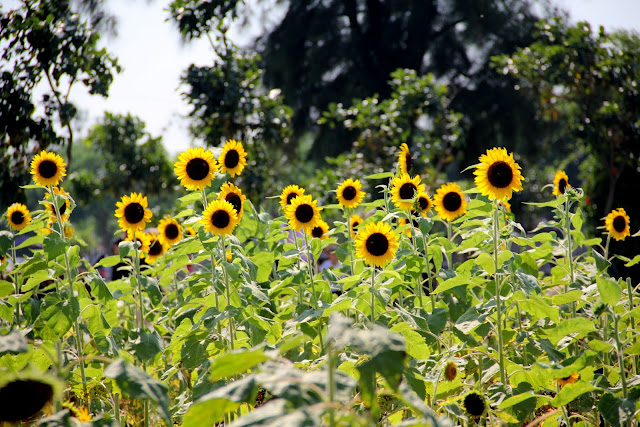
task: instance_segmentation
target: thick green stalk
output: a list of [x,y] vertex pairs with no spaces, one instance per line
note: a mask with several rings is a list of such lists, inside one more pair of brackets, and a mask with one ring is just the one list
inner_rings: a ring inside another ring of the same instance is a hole
[[[315,285],[314,274],[312,266],[312,254],[308,240],[307,233],[303,230],[304,241],[307,252],[307,260],[308,274],[309,274],[313,300],[312,302],[314,310],[318,310],[319,302],[316,292]],[[318,335],[320,343],[321,352],[324,352],[324,344],[322,334],[322,327],[320,323],[318,325]]]
[[[216,283],[215,266],[216,265],[213,253],[210,256],[211,267],[212,283]],[[203,209],[204,211],[208,207],[208,203],[206,191],[204,187],[201,190],[201,195],[202,199]],[[220,312],[219,303],[219,295],[217,291],[218,290],[214,290],[215,296],[215,306],[217,311]],[[221,327],[219,322],[216,323],[216,328],[218,335],[221,335]]]
[[[424,247],[425,255],[426,270],[427,270],[429,288],[430,296],[432,307],[432,313],[435,309],[436,299],[433,291],[434,291],[432,283],[432,277],[430,263],[427,240],[425,235],[423,233],[422,238]],[[419,293],[420,299],[420,303],[423,307],[423,290],[421,285],[420,287]]]
[[[447,266],[448,270],[453,270],[452,260],[453,258],[453,254],[446,251],[445,256],[446,254]],[[450,243],[452,240],[452,228],[451,223],[450,221],[446,221],[447,229],[447,238]]]
[[[231,285],[228,274],[227,270],[224,266],[224,264],[220,264],[223,266],[223,274],[225,286],[226,295],[227,303],[227,312],[231,306]],[[230,314],[229,319],[229,324],[230,346],[231,350],[235,350],[235,323],[234,319]],[[220,237],[222,255],[222,261],[226,260],[226,247],[224,237],[222,234]]]
[[[567,285],[565,285],[565,293],[568,293],[569,289],[569,285],[573,284],[575,280],[575,277],[573,261],[573,253],[571,231],[570,213],[570,209],[569,198],[565,194],[565,234],[567,254],[567,259],[569,263],[570,277],[570,283]],[[572,309],[572,318],[576,318],[576,303],[572,301],[571,305]]]
[[335,420],[335,410],[333,406],[335,401],[335,373],[336,355],[332,345],[329,343],[328,360],[328,395],[330,407],[329,412],[330,423],[330,427],[334,427],[336,425]]
[[[631,283],[631,279],[627,278],[626,282],[627,286],[627,290],[629,302],[629,311],[634,310],[633,291],[634,291]],[[633,367],[634,375],[637,375],[638,371],[638,356],[633,354]],[[630,329],[633,335],[635,333],[635,320],[633,316],[630,316]]]
[[626,374],[624,364],[624,357],[623,350],[619,335],[619,316],[612,312],[614,323],[614,337],[616,344],[616,349],[618,362],[619,366],[621,383],[622,386],[623,398],[627,400],[628,396],[626,378]]
[[371,299],[371,321],[372,325],[376,325],[375,324],[376,315],[375,310],[375,265],[371,265],[371,285],[370,289]]
[[346,217],[347,221],[347,234],[349,249],[349,254],[350,268],[351,276],[355,275],[354,274],[354,261],[353,257],[354,245],[353,238],[351,234],[351,216],[352,210],[348,208],[345,208],[344,213]]
[[15,326],[20,329],[20,321],[21,303],[18,301],[20,293],[21,283],[21,273],[16,270],[16,250],[15,239],[12,246],[12,273],[15,286],[16,307],[15,308],[15,319],[16,317]]
[[506,375],[504,363],[502,327],[502,323],[501,300],[500,295],[501,285],[500,276],[498,272],[499,268],[498,254],[499,244],[498,239],[499,235],[498,208],[498,202],[496,199],[494,210],[493,233],[495,271],[494,275],[496,296],[496,308],[497,320],[496,322],[497,330],[499,361],[499,366],[501,382],[506,385]]

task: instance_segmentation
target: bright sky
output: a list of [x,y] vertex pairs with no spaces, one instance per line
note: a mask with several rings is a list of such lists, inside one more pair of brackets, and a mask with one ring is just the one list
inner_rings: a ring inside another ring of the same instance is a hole
[[[87,95],[80,86],[72,96],[87,119],[84,129],[102,117],[104,111],[139,116],[145,123],[152,136],[161,136],[170,155],[175,155],[194,144],[188,132],[188,121],[186,117],[190,108],[181,96],[180,75],[190,64],[203,65],[211,64],[213,60],[212,50],[207,40],[198,40],[186,44],[182,43],[176,27],[166,20],[168,14],[164,9],[170,4],[168,0],[143,1],[111,0],[108,7],[118,18],[118,36],[105,41],[110,52],[116,56],[124,70],[115,77],[107,99]],[[602,24],[606,29],[623,28],[640,30],[640,0],[554,0],[557,4],[569,10],[573,21],[586,20],[595,28]]]

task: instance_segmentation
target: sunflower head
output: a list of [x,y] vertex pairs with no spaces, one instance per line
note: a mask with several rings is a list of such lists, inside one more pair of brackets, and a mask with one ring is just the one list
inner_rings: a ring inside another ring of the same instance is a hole
[[509,201],[505,199],[499,202],[499,205],[502,206],[507,213],[511,213],[512,212],[511,207],[511,205]]
[[293,199],[289,205],[285,208],[285,215],[289,222],[290,227],[295,230],[299,231],[304,228],[305,229],[313,228],[320,219],[319,211],[323,209],[317,206],[317,200],[313,200],[312,195],[302,195]]
[[120,202],[116,203],[117,208],[114,215],[118,218],[118,222],[121,229],[126,232],[131,231],[141,230],[145,228],[147,223],[151,221],[152,213],[148,208],[148,202],[146,197],[134,192],[129,196],[123,196]]
[[570,187],[567,174],[562,170],[560,170],[555,173],[553,184],[554,188],[552,194],[558,196],[565,194],[566,189]]
[[283,210],[285,210],[287,206],[291,204],[292,200],[299,196],[304,195],[305,189],[300,187],[296,185],[290,185],[285,187],[282,192],[280,198],[280,204]]
[[151,242],[151,236],[147,233],[142,230],[138,230],[134,231],[128,230],[126,240],[134,242],[139,242],[140,246],[138,250],[140,259],[145,258],[145,255],[148,253]]
[[319,238],[319,239],[323,240],[328,238],[329,226],[323,219],[319,219],[316,224],[313,228],[307,228],[308,234],[315,238]]
[[146,258],[149,263],[153,263],[159,257],[163,255],[166,251],[167,247],[160,239],[158,234],[154,233],[148,233],[149,241],[149,245]]
[[610,235],[612,237],[616,240],[623,240],[630,235],[630,219],[626,212],[623,208],[619,208],[609,213],[605,219],[606,229]]
[[234,140],[228,140],[223,147],[220,155],[218,159],[219,169],[221,173],[227,173],[232,177],[239,175],[247,164],[246,158],[247,154],[245,151],[241,142]]
[[[413,223],[406,218],[399,218],[399,224],[400,226],[409,225],[409,226]],[[411,237],[412,233],[411,227],[408,227],[405,231],[405,235],[408,237]]]
[[[63,202],[58,204],[59,213],[62,223],[65,223],[68,219],[71,213],[71,196],[61,187],[54,187],[53,189],[56,196],[62,196]],[[45,199],[49,202],[45,204],[45,208],[49,214],[48,222],[57,222],[57,220],[53,202],[51,200],[51,194],[47,192],[45,195]]]
[[435,210],[441,218],[447,221],[452,221],[461,216],[466,212],[467,203],[461,189],[457,183],[448,183],[443,185],[437,190],[433,201]]
[[68,401],[63,403],[62,407],[67,409],[72,417],[76,418],[79,421],[83,422],[92,420],[92,416],[86,408],[82,406],[80,407],[75,406],[72,402]]
[[351,237],[355,239],[356,236],[358,232],[358,227],[363,223],[363,219],[358,215],[354,214],[349,217],[350,231]]
[[197,234],[195,230],[191,225],[184,230],[184,234],[187,236],[194,236]]
[[398,155],[398,163],[399,169],[401,174],[409,174],[412,170],[412,163],[413,163],[411,154],[408,147],[406,143],[402,143],[400,147],[400,151]]
[[174,171],[181,184],[188,189],[193,190],[199,190],[209,186],[217,169],[216,161],[212,152],[201,147],[190,148],[180,154],[177,161],[174,165]]
[[167,248],[175,244],[181,240],[183,227],[174,219],[170,217],[165,217],[159,222],[158,227],[158,238],[162,244],[164,244]]
[[232,183],[228,182],[222,185],[218,199],[225,200],[232,204],[236,212],[238,217],[238,221],[241,221],[244,211],[243,204],[247,197],[241,193],[243,192],[236,186]]
[[457,374],[457,365],[455,362],[451,361],[447,363],[444,372],[445,377],[448,381],[452,381],[456,378]]
[[59,399],[62,387],[56,379],[40,374],[23,372],[15,375],[11,375],[4,378],[0,381],[0,422],[16,423],[20,421],[26,421],[31,419],[39,413],[48,405]]
[[356,252],[357,256],[363,259],[367,264],[382,267],[388,263],[394,258],[396,251],[399,246],[398,237],[389,224],[384,222],[378,222],[368,224],[357,233],[355,244]]
[[487,150],[486,154],[481,155],[479,159],[480,163],[476,165],[475,176],[475,184],[482,194],[494,200],[503,200],[506,198],[512,198],[512,191],[521,191],[523,178],[520,172],[520,166],[514,161],[512,153],[508,155],[505,148],[493,148]]
[[365,195],[365,194],[362,190],[362,186],[359,180],[354,180],[350,178],[344,181],[338,186],[337,191],[337,198],[340,205],[346,208],[354,208],[358,206],[362,201]]
[[19,203],[13,203],[7,210],[7,219],[11,228],[16,231],[20,231],[30,223],[32,219],[30,212],[27,207],[23,204]]
[[572,384],[576,383],[579,379],[579,377],[580,377],[578,373],[574,372],[570,376],[563,378],[559,378],[555,380],[556,382],[560,387],[561,388],[568,384]]
[[405,173],[392,180],[392,189],[391,187],[392,200],[398,209],[413,209],[413,200],[416,194],[424,193],[426,189],[424,184],[422,184],[418,175],[412,177]]
[[205,225],[205,230],[211,232],[216,235],[227,235],[232,233],[238,223],[238,216],[232,204],[225,200],[218,199],[209,204],[203,214],[201,221]]
[[417,212],[419,212],[421,216],[426,217],[428,213],[431,209],[433,205],[433,203],[429,195],[425,191],[418,194],[416,202]]
[[470,391],[463,399],[463,404],[464,408],[468,414],[475,418],[479,417],[485,414],[487,407],[484,397],[479,393],[475,391]]
[[62,157],[55,153],[49,152],[43,150],[35,156],[31,163],[31,173],[33,176],[33,180],[38,184],[44,186],[56,186],[61,182],[63,177],[66,176],[66,164],[62,158]]

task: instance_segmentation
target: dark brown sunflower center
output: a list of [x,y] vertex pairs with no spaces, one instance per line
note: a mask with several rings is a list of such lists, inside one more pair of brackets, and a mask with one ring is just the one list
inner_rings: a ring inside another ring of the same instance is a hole
[[456,192],[449,192],[443,197],[442,202],[443,206],[447,211],[454,212],[458,210],[461,206],[462,202],[461,196]]
[[1,420],[6,421],[13,422],[25,420],[37,414],[53,396],[53,390],[52,386],[46,383],[34,380],[14,380],[0,389],[0,407],[2,410]]
[[357,190],[352,186],[348,186],[344,188],[342,192],[342,196],[345,200],[349,201],[353,200],[356,196],[357,194]]
[[323,229],[319,226],[317,226],[313,228],[311,233],[313,237],[318,238],[322,237],[324,233],[323,234]]
[[296,208],[295,213],[295,218],[300,222],[304,224],[309,222],[313,219],[314,213],[313,207],[308,204],[301,204]]
[[164,232],[165,236],[169,239],[174,239],[178,237],[179,235],[179,229],[177,225],[172,223],[166,226]]
[[467,395],[464,399],[464,406],[466,410],[470,415],[475,416],[481,416],[484,412],[485,408],[485,404],[484,400],[481,396],[476,393],[472,393]]
[[287,205],[291,203],[291,202],[294,198],[298,197],[298,194],[296,192],[292,192],[287,195],[286,200]]
[[204,179],[208,176],[210,172],[210,168],[209,164],[205,159],[201,158],[193,158],[187,163],[186,168],[186,172],[189,178],[195,181],[200,181]]
[[567,381],[571,379],[572,377],[572,375],[570,375],[570,376],[562,378],[563,381]]
[[428,199],[425,197],[422,197],[418,198],[418,203],[421,210],[423,210],[423,211],[428,209],[430,204]]
[[66,202],[64,202],[60,205],[59,210],[59,212],[61,216],[65,214],[64,213],[66,212],[67,205],[66,207]]
[[152,256],[157,256],[161,254],[162,254],[163,250],[162,244],[157,240],[155,240],[151,245],[149,249],[149,255]]
[[238,164],[240,158],[238,152],[235,150],[229,150],[226,154],[224,160],[224,164],[227,169],[231,169],[235,168]]
[[354,229],[354,230],[361,224],[357,221],[356,221],[352,223],[352,229]]
[[48,179],[54,177],[58,171],[58,167],[57,167],[56,163],[50,160],[43,160],[38,167],[38,172],[43,178]]
[[211,224],[215,227],[219,229],[224,229],[229,225],[231,218],[228,212],[224,210],[217,210],[212,214],[211,219]]
[[241,197],[237,194],[234,193],[230,193],[226,195],[225,200],[232,204],[237,213],[239,214],[242,208],[242,202]]
[[567,181],[563,178],[559,180],[558,185],[558,189],[561,194],[564,194],[567,186]]
[[405,158],[407,173],[408,173],[411,171],[412,167],[412,158],[410,153],[406,153]]
[[412,183],[408,182],[403,184],[400,188],[399,193],[401,199],[412,199],[414,196],[415,191],[417,190],[416,186]]
[[366,246],[367,252],[374,256],[380,256],[384,255],[387,251],[389,247],[389,242],[387,238],[384,234],[380,233],[373,233],[367,238],[366,242]]
[[613,221],[613,227],[616,231],[620,233],[624,231],[626,227],[626,220],[624,217],[620,216],[616,216]]
[[493,186],[497,188],[504,188],[510,185],[513,179],[513,171],[511,167],[506,162],[500,161],[492,164],[488,169],[487,176],[489,183]]
[[126,220],[129,224],[136,224],[144,219],[144,209],[142,205],[136,202],[133,202],[126,206],[124,210],[124,216]]
[[16,225],[20,225],[24,222],[25,218],[25,217],[23,213],[19,211],[16,211],[11,214],[11,222]]

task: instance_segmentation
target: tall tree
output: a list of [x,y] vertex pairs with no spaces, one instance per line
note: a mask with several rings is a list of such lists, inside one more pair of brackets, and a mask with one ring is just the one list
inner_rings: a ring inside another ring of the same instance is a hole
[[257,42],[263,56],[267,84],[282,88],[286,100],[294,108],[294,128],[298,135],[313,130],[318,133],[311,152],[311,156],[335,155],[351,148],[351,137],[347,132],[340,135],[326,128],[314,128],[320,113],[332,103],[340,102],[349,105],[353,98],[364,98],[376,94],[386,99],[392,91],[388,76],[397,68],[415,69],[420,75],[430,73],[449,82],[453,108],[464,114],[467,147],[482,147],[495,144],[526,147],[533,128],[531,102],[513,88],[513,80],[496,74],[489,65],[491,56],[515,51],[517,47],[530,44],[538,17],[531,8],[535,0],[507,0],[499,2],[488,0],[452,0],[444,2],[436,0],[329,0],[320,2],[289,1],[286,15],[277,27]]
[[[104,12],[100,0],[46,0],[36,1],[22,0],[12,9],[3,9],[0,5],[0,45],[2,52],[0,63],[0,171],[0,202],[5,206],[20,197],[18,186],[28,182],[28,162],[34,153],[51,145],[66,145],[68,162],[71,160],[71,149],[74,137],[72,123],[78,111],[69,98],[72,89],[80,83],[92,94],[106,96],[114,74],[120,70],[115,58],[98,46],[100,32],[113,27],[113,19]],[[41,94],[41,100],[34,99],[37,93]]]

